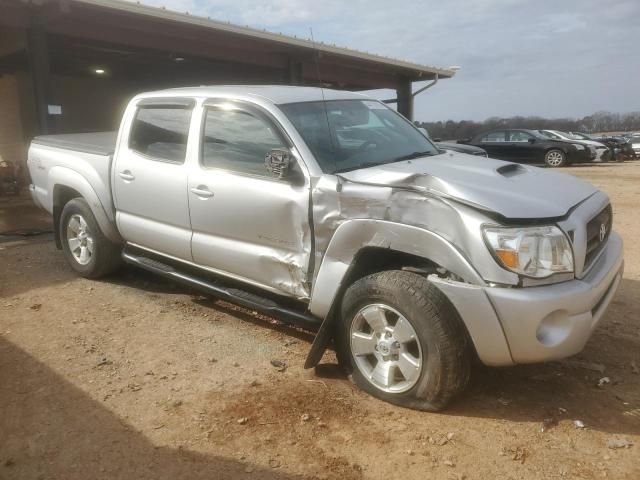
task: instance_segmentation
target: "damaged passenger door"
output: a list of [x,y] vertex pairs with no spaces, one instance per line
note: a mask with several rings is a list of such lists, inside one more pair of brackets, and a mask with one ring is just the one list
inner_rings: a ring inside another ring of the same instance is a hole
[[[191,165],[188,181],[190,215],[193,233],[192,240],[192,253],[194,262],[210,269],[279,293],[299,298],[309,298],[309,292],[307,275],[311,250],[311,237],[309,221],[309,180],[295,157],[293,146],[284,132],[266,111],[251,104],[226,100],[209,100],[203,105],[199,160]],[[271,172],[264,161],[272,151],[281,161],[284,155],[290,164],[287,172]]]

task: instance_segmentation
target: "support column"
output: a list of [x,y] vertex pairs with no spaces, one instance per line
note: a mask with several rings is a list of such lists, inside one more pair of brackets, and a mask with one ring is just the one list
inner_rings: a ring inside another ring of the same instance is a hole
[[51,100],[50,65],[47,37],[44,19],[36,12],[31,19],[31,24],[27,30],[27,49],[29,61],[29,67],[31,79],[34,91],[35,105],[37,117],[38,134],[46,134],[55,132],[54,123],[51,117],[48,113],[48,106]]
[[411,80],[401,77],[396,88],[397,102],[397,111],[410,120],[413,121],[413,105],[412,84]]

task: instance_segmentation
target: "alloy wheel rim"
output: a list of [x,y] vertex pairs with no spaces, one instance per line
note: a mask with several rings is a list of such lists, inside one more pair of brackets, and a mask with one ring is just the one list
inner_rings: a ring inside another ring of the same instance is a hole
[[561,164],[563,159],[562,155],[558,152],[551,152],[547,154],[547,161],[550,165],[555,166],[557,166]]
[[417,382],[423,367],[423,353],[415,330],[407,318],[395,309],[387,305],[381,304],[372,304],[364,307],[356,313],[351,323],[350,334],[350,341],[351,353],[356,367],[364,377],[377,388],[388,393],[400,393],[410,390]]
[[81,265],[86,265],[90,262],[94,252],[94,239],[86,221],[80,214],[73,214],[68,221],[66,231],[67,242],[70,251],[76,261]]

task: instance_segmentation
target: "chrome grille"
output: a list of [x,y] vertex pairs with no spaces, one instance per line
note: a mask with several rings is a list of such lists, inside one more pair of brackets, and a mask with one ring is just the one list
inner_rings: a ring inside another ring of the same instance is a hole
[[610,234],[612,223],[612,210],[611,205],[608,205],[588,222],[586,230],[586,251],[584,267],[585,271],[589,267],[598,254],[604,246]]

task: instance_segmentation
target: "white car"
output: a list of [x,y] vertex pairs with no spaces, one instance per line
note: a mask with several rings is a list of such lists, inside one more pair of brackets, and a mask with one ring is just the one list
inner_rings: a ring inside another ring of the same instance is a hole
[[578,137],[568,133],[555,130],[539,130],[540,133],[551,138],[566,140],[577,141],[591,149],[595,149],[596,155],[593,161],[597,162],[608,161],[608,157],[610,156],[609,148],[602,143],[592,140],[583,138],[582,136]]

